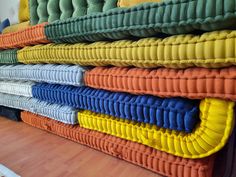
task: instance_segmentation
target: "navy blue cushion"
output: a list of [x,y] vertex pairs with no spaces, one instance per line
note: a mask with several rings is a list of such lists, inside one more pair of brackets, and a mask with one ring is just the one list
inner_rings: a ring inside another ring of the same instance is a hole
[[0,35],[2,33],[3,29],[4,29],[9,26],[10,26],[10,22],[9,19],[5,19],[4,22],[3,20],[1,24],[0,22]]
[[21,110],[7,107],[1,106],[0,107],[0,116],[2,116],[11,120],[18,121],[20,121],[21,120],[20,115]]
[[162,127],[175,130],[188,132],[191,133],[199,119],[199,101],[183,99],[184,98],[159,98],[154,96],[144,95],[134,95],[126,93],[121,93],[113,92],[102,90],[95,89],[87,87],[78,87],[70,86],[41,83],[33,86],[33,97],[47,102],[60,104],[70,106],[76,108],[88,110],[98,113],[106,114],[117,117],[156,125],[159,127]]

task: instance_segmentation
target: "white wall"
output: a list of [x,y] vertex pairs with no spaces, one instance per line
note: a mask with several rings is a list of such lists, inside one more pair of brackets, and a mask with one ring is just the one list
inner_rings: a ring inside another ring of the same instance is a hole
[[9,18],[9,19],[12,25],[13,24],[19,23],[18,22],[18,17],[19,1],[21,0],[0,0],[0,21],[5,20],[3,19]]

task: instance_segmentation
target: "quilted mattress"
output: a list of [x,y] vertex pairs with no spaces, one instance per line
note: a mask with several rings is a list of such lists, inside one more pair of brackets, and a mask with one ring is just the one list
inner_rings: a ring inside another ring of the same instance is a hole
[[44,22],[52,22],[56,20],[61,20],[66,19],[72,17],[78,17],[83,16],[87,14],[91,14],[105,11],[116,7],[117,5],[117,0],[30,0],[30,20],[32,25],[33,25]]
[[21,48],[28,45],[34,45],[42,43],[49,43],[49,42],[46,38],[45,34],[44,33],[44,29],[45,23],[41,24],[27,28],[23,30],[11,33],[3,34],[0,35],[0,49],[17,48]]
[[44,116],[48,117],[67,124],[77,124],[77,110],[72,108],[68,106],[63,106],[55,104],[52,104],[32,98],[7,94],[0,93],[0,105],[3,106],[24,110]]
[[190,134],[175,131],[156,127],[155,125],[140,123],[128,120],[124,120],[103,114],[97,114],[86,110],[78,113],[78,118],[80,126],[86,128],[98,131],[109,134],[129,140],[147,145],[156,149],[178,156],[186,158],[202,158],[210,155],[215,153],[221,149],[226,144],[234,126],[234,102],[228,102],[223,100],[211,99],[206,99],[201,102],[200,107],[200,117],[201,121],[196,127],[194,131]]
[[59,84],[72,85],[79,86],[83,85],[83,77],[84,69],[77,65],[53,65],[47,64],[49,65],[4,65],[0,66],[0,79],[4,79],[5,80],[9,79],[10,80],[15,79],[13,80],[30,81],[40,82],[55,83]]
[[20,117],[21,110],[7,107],[1,106],[0,107],[0,116],[1,116],[8,119],[16,121],[20,121],[21,119],[21,115]]
[[0,50],[0,64],[13,64],[17,63],[17,49],[13,49],[9,50]]
[[94,66],[105,66],[109,65],[120,66],[133,66],[145,68],[152,68],[164,66],[170,68],[204,67],[209,68],[225,67],[228,66],[235,65],[236,61],[236,49],[235,45],[236,37],[236,31],[217,31],[213,32],[205,33],[202,35],[180,35],[169,37],[163,39],[159,38],[147,38],[136,41],[128,40],[124,40],[112,42],[97,42],[90,44],[83,43],[75,44],[57,44],[39,45],[30,47],[26,47],[18,51],[18,57],[19,61],[27,64],[32,63],[60,63],[79,64],[85,66],[91,65]]
[[35,83],[34,82],[26,81],[4,81],[0,80],[0,93],[5,93],[15,95],[28,97],[32,97],[33,96],[32,93],[32,87]]
[[141,144],[129,141],[116,137],[106,134],[82,128],[80,126],[76,126],[66,125],[57,121],[44,117],[27,112],[22,112],[21,117],[24,122],[35,127],[39,128],[82,144],[116,157],[140,166],[153,171],[162,175],[169,177],[207,177],[211,176],[213,170],[214,156],[209,157],[201,159],[186,159],[179,157],[174,156],[170,154],[160,151],[154,149]]
[[195,0],[170,0],[159,3],[149,3],[143,4],[130,8],[116,8],[103,13],[96,14],[75,18],[71,18],[59,21],[46,25],[45,32],[48,39],[58,43],[74,43],[82,41],[99,41],[109,39],[126,39],[131,37],[129,36],[140,37],[156,36],[161,33],[172,34],[180,34],[193,32],[197,30],[212,31],[223,29],[230,29],[236,21],[236,0],[219,0],[215,1]]
[[127,92],[137,94],[147,94],[164,97],[184,97],[196,99],[201,99],[207,97],[212,97],[232,100],[236,100],[236,67],[232,67],[219,69],[191,68],[183,70],[168,69],[164,68],[154,69],[128,68],[123,68],[113,67],[109,68],[105,67],[97,67],[93,69],[86,72],[84,77],[85,85],[95,88],[100,89],[104,89],[112,91]]
[[157,125],[158,127],[162,127],[177,130],[179,131],[192,132],[199,120],[199,116],[198,107],[199,102],[195,101],[178,98],[174,98],[162,99],[157,97],[145,95],[143,96],[139,96],[123,93],[117,93],[85,87],[78,87],[58,85],[48,84],[43,83],[41,84],[35,84],[32,88],[33,97],[43,101],[64,105],[67,105],[72,107],[86,110],[90,110],[94,112],[106,114],[117,117],[125,119]]

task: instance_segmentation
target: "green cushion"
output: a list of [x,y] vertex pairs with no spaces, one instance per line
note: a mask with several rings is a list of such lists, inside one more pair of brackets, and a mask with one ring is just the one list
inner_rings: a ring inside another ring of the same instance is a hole
[[81,17],[68,19],[55,22],[46,26],[45,28],[46,36],[51,40],[58,43],[69,42],[67,43],[72,43],[84,41],[96,41],[110,39],[123,39],[131,36],[140,37],[147,37],[157,35],[158,33],[175,34],[180,34],[193,32],[197,30],[210,31],[229,28],[236,23],[236,0],[171,0],[158,3],[146,3],[130,8],[116,8],[102,13],[89,15]]
[[4,50],[0,51],[0,64],[11,64],[18,63],[17,60],[17,49],[13,49],[9,50]]
[[31,12],[30,20],[32,25],[33,25],[44,22],[52,22],[56,20],[63,20],[72,17],[78,17],[99,12],[102,12],[116,7],[117,5],[117,0],[30,0],[30,14]]

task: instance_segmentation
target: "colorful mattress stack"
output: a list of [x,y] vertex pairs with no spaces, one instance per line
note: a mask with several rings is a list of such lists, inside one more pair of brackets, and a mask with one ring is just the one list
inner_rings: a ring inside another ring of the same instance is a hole
[[170,177],[211,177],[234,176],[234,147],[235,143],[234,126],[234,103],[236,95],[236,31],[234,31],[236,19],[236,0],[219,0],[215,1],[195,0],[168,0],[161,2],[157,0],[148,1],[144,0],[135,0],[131,1],[123,0],[82,0],[78,1],[68,0],[50,0],[46,1],[30,0],[30,27],[0,36],[0,63],[0,88],[1,106],[24,110],[21,114],[22,120],[28,124],[93,148],[153,171],[159,174]]

